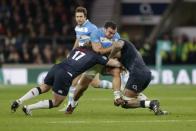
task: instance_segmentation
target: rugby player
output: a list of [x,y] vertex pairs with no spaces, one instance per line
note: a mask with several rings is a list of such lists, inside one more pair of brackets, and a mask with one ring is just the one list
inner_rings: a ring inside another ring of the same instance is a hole
[[84,46],[86,47],[80,47],[73,49],[67,59],[58,64],[54,65],[50,70],[44,80],[44,84],[40,85],[40,87],[37,87],[33,88],[29,91],[23,96],[13,102],[11,106],[11,112],[15,112],[18,107],[25,101],[47,92],[51,89],[52,89],[53,93],[53,97],[52,99],[40,101],[34,104],[28,105],[23,106],[22,111],[27,115],[31,115],[31,111],[37,109],[48,109],[52,108],[57,107],[61,104],[67,95],[72,82],[74,78],[75,78],[82,73],[96,64],[109,65],[109,66],[120,67],[121,65],[119,62],[113,59],[108,59],[104,56],[97,53],[88,47]]

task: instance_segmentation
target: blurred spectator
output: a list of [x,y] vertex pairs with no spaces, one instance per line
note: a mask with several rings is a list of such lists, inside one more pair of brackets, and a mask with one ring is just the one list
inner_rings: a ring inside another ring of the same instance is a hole
[[[91,11],[93,0],[87,0],[89,1],[81,0],[15,0],[0,0],[0,62],[7,63],[25,63],[44,64],[57,63],[66,57],[72,47],[74,43],[74,26],[75,22],[74,17],[74,11],[77,6],[85,6],[89,12],[88,15],[90,15]],[[189,40],[186,35],[181,36],[171,39],[169,35],[164,35],[162,39],[167,39],[171,41],[172,45],[172,52],[163,54],[164,64],[196,64],[196,36],[193,40]],[[155,54],[156,40],[153,45],[145,42],[145,37],[142,38],[135,38],[131,41],[135,44],[136,48],[140,51],[144,59],[147,64],[155,64]],[[131,38],[128,33],[122,31],[122,37],[126,39],[130,39]]]

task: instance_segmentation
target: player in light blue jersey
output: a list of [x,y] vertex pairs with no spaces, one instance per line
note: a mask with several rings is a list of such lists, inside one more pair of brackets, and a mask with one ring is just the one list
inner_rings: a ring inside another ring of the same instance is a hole
[[77,24],[75,28],[76,35],[76,39],[73,49],[79,46],[84,46],[85,42],[86,44],[89,43],[91,33],[93,32],[91,31],[97,30],[97,29],[96,25],[92,24],[87,18],[87,12],[86,8],[82,7],[77,7],[75,11],[75,19]]
[[[113,42],[118,41],[120,39],[120,35],[111,28],[108,28],[107,22],[104,28],[99,28],[99,29],[94,31],[91,35],[91,41],[93,44],[100,43],[103,48],[107,48],[111,47]],[[108,35],[106,34],[107,32],[108,34]]]
[[[121,38],[117,32],[117,25],[114,23],[110,21],[109,21],[105,23],[104,28],[99,29],[92,32],[90,41],[93,49],[95,51],[98,53],[103,54],[106,56],[109,54],[112,49],[113,45],[113,43],[119,39]],[[101,67],[94,67],[94,70],[86,71],[82,76],[78,85],[77,86],[75,93],[74,91],[73,101],[69,102],[66,110],[65,113],[70,114],[73,112],[77,104],[77,102],[82,95],[84,91],[88,88],[89,84],[91,83],[97,72],[100,72]],[[117,99],[119,103],[125,101],[121,101],[120,94],[120,88],[121,84],[120,79],[120,68],[112,68],[114,69],[110,69],[110,73],[113,75],[113,79],[112,84],[114,92],[114,98],[115,102]]]
[[[89,41],[90,41],[90,37],[91,33],[95,30],[97,30],[97,27],[87,19],[87,12],[86,8],[80,6],[76,8],[75,13],[75,19],[77,24],[75,28],[76,36],[75,45],[74,43],[73,49],[80,46],[90,46]],[[71,101],[72,101],[75,90],[76,85],[78,84],[81,77],[81,75],[80,75],[74,79],[70,88],[68,96],[68,106]],[[100,83],[98,87],[101,88],[110,88],[111,86],[110,87],[106,87],[105,85],[109,85],[109,81],[105,80],[100,80],[98,78],[98,77],[93,81],[97,81],[98,79]],[[95,82],[92,81],[92,86],[96,87],[95,86]],[[66,105],[65,108],[60,109],[59,111],[65,111]],[[91,69],[90,69],[91,71],[93,70]]]

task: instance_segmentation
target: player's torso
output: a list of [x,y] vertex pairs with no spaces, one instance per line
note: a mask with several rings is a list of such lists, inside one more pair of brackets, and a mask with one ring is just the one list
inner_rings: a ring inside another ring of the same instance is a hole
[[90,35],[93,29],[95,29],[93,30],[97,29],[97,27],[88,21],[86,21],[83,25],[79,26],[76,26],[75,28],[76,36],[79,41],[79,46],[83,46],[85,43],[90,41]]
[[117,33],[110,39],[108,39],[105,35],[103,27],[102,29],[101,27],[98,31],[97,35],[98,35],[99,42],[100,42],[103,48],[107,48],[111,46],[112,46],[112,44],[113,42],[118,40],[119,39],[119,35]]
[[80,49],[74,49],[70,54],[70,55],[66,61],[66,62],[63,63],[63,67],[67,70],[74,76],[75,76],[83,72],[91,67],[97,63],[97,57],[98,57],[96,53],[88,49],[78,48]]

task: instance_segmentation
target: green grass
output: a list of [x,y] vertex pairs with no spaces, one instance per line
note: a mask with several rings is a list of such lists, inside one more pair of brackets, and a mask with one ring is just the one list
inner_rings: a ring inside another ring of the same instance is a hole
[[[64,115],[63,112],[57,112],[63,105],[58,108],[48,110],[48,109],[37,110],[33,111],[33,116],[31,117],[24,115],[20,107],[16,113],[10,113],[10,105],[12,101],[22,95],[35,85],[29,85],[27,86],[0,86],[0,130],[3,131],[24,131],[82,131],[196,131],[196,86],[187,86],[183,85],[181,86],[171,85],[167,86],[163,85],[155,86],[151,86],[150,88],[146,89],[145,93],[149,98],[154,99],[156,98],[160,100],[162,108],[170,112],[170,114],[166,116],[156,116],[151,112],[147,109],[122,109],[118,107],[114,107],[112,99],[113,98],[111,90],[97,89],[89,89],[81,99],[78,106],[75,111],[73,115]],[[48,93],[27,102],[25,104],[37,102],[38,100],[51,98],[51,92]]]

